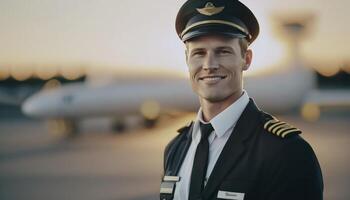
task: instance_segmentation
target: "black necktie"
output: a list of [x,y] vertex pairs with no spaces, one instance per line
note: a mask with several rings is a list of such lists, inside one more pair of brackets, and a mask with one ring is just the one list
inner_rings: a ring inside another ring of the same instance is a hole
[[190,188],[189,196],[189,200],[195,200],[200,199],[202,190],[203,190],[204,186],[204,179],[206,174],[208,162],[209,148],[209,146],[208,137],[213,130],[213,128],[211,124],[204,124],[200,123],[201,137],[200,143],[198,144],[195,155],[194,160],[191,177]]

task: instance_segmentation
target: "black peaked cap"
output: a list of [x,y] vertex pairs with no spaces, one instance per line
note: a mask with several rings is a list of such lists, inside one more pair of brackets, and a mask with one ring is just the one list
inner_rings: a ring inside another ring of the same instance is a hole
[[256,18],[250,9],[238,0],[187,0],[179,11],[176,18],[176,31],[181,40],[184,42],[193,38],[209,34],[222,34],[235,37],[243,37],[247,39],[249,43],[252,43],[257,37],[259,33],[259,25]]

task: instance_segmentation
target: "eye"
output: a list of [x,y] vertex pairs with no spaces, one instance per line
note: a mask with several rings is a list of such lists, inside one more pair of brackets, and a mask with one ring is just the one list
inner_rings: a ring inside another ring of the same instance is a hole
[[205,51],[201,51],[199,50],[197,51],[193,51],[191,54],[192,57],[197,57],[204,56],[205,55]]
[[219,49],[217,53],[220,55],[224,55],[231,54],[233,53],[229,50],[224,49],[220,49],[220,51]]

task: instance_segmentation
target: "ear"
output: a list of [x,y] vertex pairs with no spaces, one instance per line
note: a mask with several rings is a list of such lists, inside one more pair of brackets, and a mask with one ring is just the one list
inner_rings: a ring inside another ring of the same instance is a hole
[[243,67],[243,71],[244,71],[248,70],[250,66],[252,61],[253,53],[251,49],[248,49],[245,54],[245,58],[244,56],[245,61],[245,65]]

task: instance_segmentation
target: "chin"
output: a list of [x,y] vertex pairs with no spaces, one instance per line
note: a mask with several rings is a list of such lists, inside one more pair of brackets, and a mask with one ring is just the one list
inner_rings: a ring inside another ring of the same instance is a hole
[[228,97],[228,96],[220,94],[205,94],[207,95],[202,95],[202,98],[210,102],[215,103],[223,101],[227,99]]
[[207,91],[200,93],[202,92],[199,92],[199,96],[203,99],[204,99],[209,102],[213,103],[217,103],[221,102],[230,101],[233,99],[234,99],[235,93],[231,91],[226,91],[221,90],[220,92],[216,91],[210,91],[212,92]]

